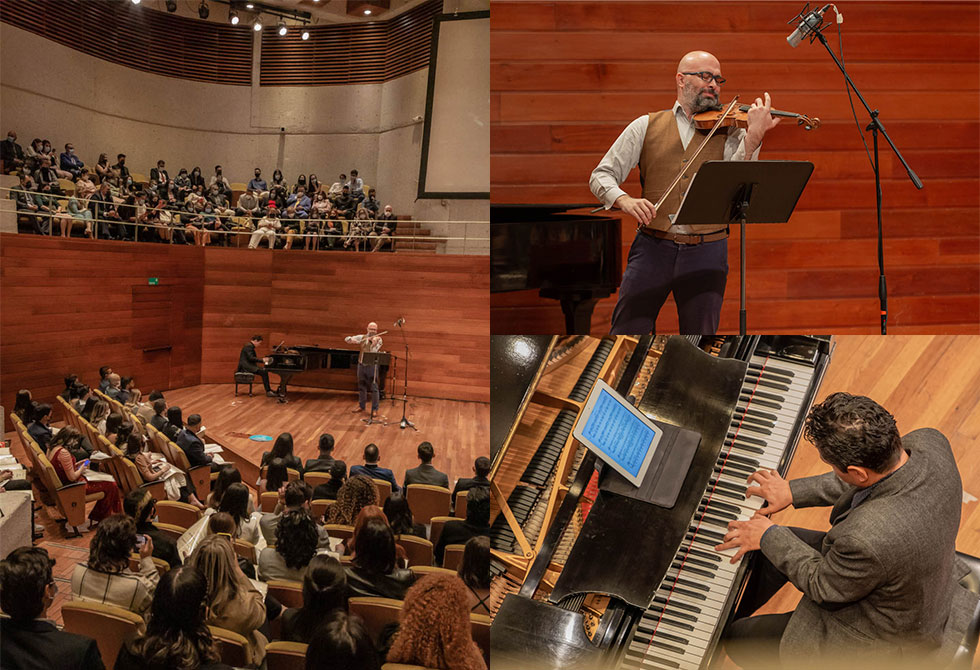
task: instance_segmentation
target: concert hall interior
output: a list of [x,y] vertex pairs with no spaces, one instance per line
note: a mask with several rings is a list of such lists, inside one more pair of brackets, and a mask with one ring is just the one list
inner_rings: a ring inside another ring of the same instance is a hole
[[[810,161],[815,168],[787,224],[746,225],[746,285],[748,333],[878,333],[880,317],[875,176],[867,152],[874,152],[868,112],[852,91],[850,103],[842,74],[822,44],[807,37],[794,49],[786,43],[804,2],[558,2],[492,1],[491,102],[491,205],[578,205],[561,217],[525,207],[520,221],[541,224],[532,237],[508,245],[504,213],[491,212],[494,281],[491,309],[494,334],[608,333],[638,221],[620,210],[590,211],[602,205],[590,190],[590,174],[632,119],[672,107],[678,62],[688,51],[705,50],[717,57],[725,81],[717,101],[725,106],[737,95],[745,105],[769,92],[772,108],[819,118],[822,125],[809,131],[787,117],[765,135],[758,160]],[[918,191],[886,140],[879,135],[884,255],[889,333],[976,333],[980,322],[980,106],[980,5],[975,2],[810,3],[810,10],[825,9],[823,34],[837,57],[841,29],[846,70],[924,187]],[[727,244],[727,280],[717,333],[739,333],[739,226],[734,223]],[[590,329],[567,330],[556,298],[598,297]],[[660,311],[656,332],[700,332],[679,329],[673,295]],[[630,197],[642,197],[636,168],[622,186]],[[837,25],[835,10],[846,20]]]
[[489,0],[11,0],[0,5],[3,154],[0,158],[0,421],[0,666],[114,667],[407,667],[487,669],[489,648],[488,588],[489,294]]
[[[549,336],[492,336],[491,477],[491,607],[494,617],[493,657],[498,668],[741,668],[726,655],[718,636],[733,616],[747,580],[762,559],[755,552],[732,567],[714,551],[729,518],[745,519],[766,503],[759,497],[744,498],[746,474],[756,467],[772,468],[788,480],[826,473],[831,469],[802,431],[810,407],[839,392],[868,397],[890,412],[904,441],[909,432],[932,427],[948,439],[962,483],[962,501],[955,499],[959,521],[954,548],[967,556],[980,556],[980,463],[975,445],[980,436],[980,368],[976,337],[964,336],[733,336],[674,336],[629,337]],[[615,473],[596,474],[597,458],[571,434],[598,379],[605,382],[650,418],[669,428],[657,449],[669,444],[666,464],[678,451],[666,438],[679,428],[694,431],[699,442],[674,506],[650,504],[643,496],[663,484],[654,461],[638,491]],[[776,511],[774,524],[828,531],[828,507]],[[791,584],[785,584],[758,614],[789,612],[799,604],[802,593]],[[824,648],[809,659],[820,667],[852,667],[853,657],[845,656],[843,665],[819,665],[833,649]],[[933,523],[944,523],[936,493]],[[876,649],[887,654],[890,645],[881,642]]]

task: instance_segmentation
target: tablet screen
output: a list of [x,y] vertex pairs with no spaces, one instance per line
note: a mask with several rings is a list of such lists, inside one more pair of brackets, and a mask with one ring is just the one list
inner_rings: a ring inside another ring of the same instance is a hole
[[636,482],[642,478],[643,470],[659,432],[616,398],[605,388],[600,387],[596,398],[581,434],[585,441],[600,449],[605,460],[610,460],[618,469]]

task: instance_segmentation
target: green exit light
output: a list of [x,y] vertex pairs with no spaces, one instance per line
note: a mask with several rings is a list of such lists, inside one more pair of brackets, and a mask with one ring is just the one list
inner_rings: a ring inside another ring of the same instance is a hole
[[148,284],[154,286],[159,284],[159,279],[156,277],[152,277],[148,279]]

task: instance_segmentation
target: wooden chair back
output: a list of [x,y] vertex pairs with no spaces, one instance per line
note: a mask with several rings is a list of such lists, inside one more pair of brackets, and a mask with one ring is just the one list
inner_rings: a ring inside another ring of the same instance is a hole
[[445,547],[444,552],[442,567],[455,571],[457,571],[462,561],[462,559],[465,548],[465,544],[452,544]]
[[466,518],[467,501],[468,495],[468,490],[456,492],[453,516],[457,518],[464,519]]
[[268,593],[276,598],[285,607],[293,607],[298,608],[303,606],[303,586],[302,582],[289,580],[269,580],[268,585]]
[[142,617],[131,611],[111,605],[86,601],[72,600],[61,605],[65,631],[86,636],[95,639],[105,666],[111,669],[115,664],[116,658],[126,638],[134,634],[143,623]]
[[437,545],[443,528],[446,522],[459,520],[457,518],[448,516],[437,516],[439,517],[434,517],[430,520],[429,537],[434,546]]
[[364,621],[372,640],[377,641],[386,626],[392,623],[398,623],[402,611],[403,601],[388,598],[376,597],[351,597],[348,602],[349,613],[359,615]]
[[406,487],[406,497],[416,522],[428,525],[433,517],[446,516],[450,513],[451,492],[447,488],[421,484],[413,484]]
[[156,503],[157,514],[160,522],[188,529],[201,518],[202,514],[201,510],[191,504],[174,501],[163,500]]
[[245,637],[233,631],[215,626],[209,626],[212,636],[216,642],[222,662],[227,665],[238,668],[244,668],[247,664],[247,648],[248,642]]
[[305,670],[307,645],[302,643],[283,641],[273,641],[266,646],[266,664],[267,670]]
[[385,503],[390,496],[392,491],[392,486],[390,482],[384,480],[372,478],[372,481],[375,485],[378,495],[378,506],[383,507]]
[[401,534],[396,537],[396,543],[400,545],[405,549],[408,560],[409,567],[416,566],[432,566],[433,558],[434,545],[428,540],[411,535]]

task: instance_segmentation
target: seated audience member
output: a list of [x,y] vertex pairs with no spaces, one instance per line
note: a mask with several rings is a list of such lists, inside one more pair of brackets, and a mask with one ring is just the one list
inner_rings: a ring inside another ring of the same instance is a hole
[[232,192],[229,182],[222,172],[222,167],[219,165],[215,165],[215,171],[207,185],[208,189],[216,185],[220,188],[218,189],[223,192],[226,196],[230,196]]
[[352,564],[345,568],[349,597],[362,596],[377,596],[402,600],[415,579],[414,573],[408,569],[398,567],[396,543],[391,529],[383,519],[371,518],[362,526],[354,540]]
[[466,586],[456,575],[430,574],[419,580],[409,591],[405,599],[399,629],[395,636],[387,656],[387,662],[424,666],[428,668],[446,670],[486,670],[487,666],[482,654],[472,637]]
[[[88,562],[76,564],[71,579],[73,599],[112,605],[126,609],[146,618],[160,576],[152,560],[153,542],[148,536],[139,545],[135,521],[125,514],[116,514],[106,519],[98,528],[91,542]],[[130,555],[138,550],[140,558],[139,572],[132,571],[129,565]]]
[[321,229],[321,236],[324,238],[322,242],[325,248],[330,249],[335,249],[339,243],[344,234],[343,227],[343,217],[341,211],[332,205],[327,218],[323,223]]
[[108,162],[107,153],[101,153],[94,167],[95,180],[97,184],[101,184],[104,180],[108,178],[111,168]]
[[220,189],[218,184],[215,184],[209,188],[208,199],[212,205],[215,213],[219,216],[225,217],[234,215],[235,211],[230,208],[230,203],[226,194]]
[[358,170],[352,169],[350,172],[350,178],[347,184],[349,188],[350,194],[357,202],[361,202],[364,198],[363,185],[363,180],[358,175]]
[[33,668],[93,670],[104,670],[104,665],[96,641],[88,637],[61,631],[45,617],[58,591],[58,585],[53,579],[52,568],[55,562],[44,548],[25,546],[14,549],[0,564],[0,606],[7,616],[0,618],[0,663],[5,668]]
[[[357,541],[357,537],[369,521],[374,520],[380,520],[390,527],[387,517],[381,508],[376,505],[370,505],[363,508],[357,516],[353,525],[353,533],[351,537],[344,540],[338,547],[343,555],[352,555]],[[408,567],[408,558],[404,547],[396,542],[395,548],[396,552],[396,567]]]
[[235,211],[235,215],[239,216],[248,217],[251,223],[253,218],[258,219],[261,214],[261,210],[258,198],[252,188],[248,187],[245,192],[240,195]]
[[164,184],[169,181],[169,174],[165,167],[165,161],[161,159],[157,161],[156,166],[157,167],[151,168],[149,176],[151,186],[155,185]]
[[368,211],[371,218],[374,219],[379,215],[381,207],[376,195],[376,189],[372,188],[368,192],[368,196],[364,200],[361,206]]
[[266,467],[266,474],[265,478],[260,478],[258,484],[259,492],[264,493],[269,492],[274,493],[279,491],[285,484],[288,480],[288,471],[284,460],[280,458],[273,458]]
[[277,169],[274,170],[272,180],[270,184],[270,188],[281,186],[285,187],[285,182],[281,170]]
[[468,590],[468,603],[471,613],[490,615],[489,600],[491,580],[489,567],[490,553],[489,538],[485,536],[476,536],[467,541],[458,573]]
[[182,418],[182,409],[178,406],[171,406],[167,408],[167,424],[163,429],[164,435],[171,441],[175,443],[180,432],[184,430],[184,426]]
[[108,374],[109,383],[109,387],[105,393],[110,398],[116,400],[125,405],[130,399],[129,393],[123,389],[121,376],[114,373]]
[[329,481],[316,487],[313,494],[313,500],[325,499],[330,500],[336,500],[339,491],[345,483],[347,472],[346,465],[343,461],[335,460],[331,467],[330,472],[331,477]]
[[435,558],[438,564],[442,565],[446,545],[464,544],[472,537],[483,535],[489,537],[489,519],[490,513],[489,488],[477,487],[470,490],[467,497],[466,520],[455,520],[446,522],[434,550]]
[[334,437],[330,434],[324,433],[319,437],[318,448],[318,454],[317,458],[307,460],[304,469],[305,472],[330,472],[334,462],[333,453],[335,442]]
[[62,237],[70,237],[73,230],[77,227],[83,231],[85,236],[89,238],[93,238],[93,217],[90,210],[81,206],[77,198],[72,195],[64,206],[59,204],[53,215],[53,222],[57,224]]
[[37,192],[45,194],[59,196],[63,195],[63,191],[60,186],[58,172],[53,166],[52,160],[47,157],[42,157],[40,166],[35,172],[33,176],[37,185]]
[[317,192],[313,196],[307,228],[308,235],[305,247],[308,250],[319,250],[319,245],[320,237],[323,233],[326,220],[329,216],[332,206],[326,196],[325,192],[321,190]]
[[144,450],[144,439],[138,434],[130,434],[126,441],[124,452],[125,456],[134,463],[142,479],[146,483],[163,480],[166,493],[168,500],[189,503],[200,509],[205,508],[189,485],[185,474],[176,469],[177,468],[162,458],[152,458],[151,453]]
[[229,485],[223,494],[217,509],[221,512],[229,513],[235,521],[237,530],[235,537],[255,545],[260,543],[261,533],[259,527],[260,514],[255,512],[248,512],[251,504],[251,496],[247,487],[241,483],[234,483]]
[[220,534],[203,538],[186,564],[196,568],[204,574],[207,585],[207,599],[208,607],[207,624],[231,630],[245,637],[247,641],[246,649],[247,665],[253,667],[261,665],[264,659],[267,639],[258,629],[266,622],[266,607],[264,597],[241,570],[231,542]]
[[353,525],[358,515],[363,508],[370,505],[377,505],[378,501],[377,489],[369,477],[362,475],[350,477],[339,490],[336,498],[337,502],[327,508],[326,517],[326,524]]
[[130,172],[128,168],[125,164],[126,159],[126,155],[121,153],[117,155],[117,163],[111,167],[112,169],[118,172],[120,179],[125,183],[130,177]]
[[461,491],[468,491],[473,488],[478,486],[489,487],[489,481],[488,477],[491,466],[490,459],[484,456],[480,456],[474,461],[473,471],[475,476],[471,478],[461,478],[457,480],[452,492],[453,505],[455,505],[456,494]]
[[369,219],[368,211],[362,208],[357,210],[355,217],[349,224],[347,237],[344,243],[344,248],[352,248],[356,251],[360,251],[362,247],[366,250],[368,246],[368,238],[373,229],[373,224]]
[[340,174],[339,179],[331,185],[327,191],[327,196],[331,203],[335,202],[337,198],[341,195],[343,187],[347,181],[347,176],[344,174]]
[[186,454],[191,468],[207,464],[213,473],[220,470],[220,465],[214,462],[211,454],[205,453],[203,441],[198,436],[198,432],[201,428],[202,420],[200,414],[193,414],[188,417],[186,426],[177,435],[176,445]]
[[294,581],[301,581],[311,558],[316,554],[319,541],[319,533],[316,525],[306,509],[299,508],[286,511],[278,518],[275,531],[275,547],[267,547],[260,552],[258,563],[258,573],[261,580],[283,579]]
[[[276,545],[276,530],[279,520],[283,514],[290,511],[300,510],[310,514],[310,503],[312,499],[312,490],[308,483],[300,480],[286,483],[281,492],[280,499],[274,512],[262,514],[259,523],[260,532],[268,544]],[[318,539],[318,549],[330,549],[330,538],[325,528],[317,525]]]
[[122,414],[117,412],[112,412],[105,418],[103,434],[111,445],[116,445],[118,441],[118,434],[124,422],[124,418]]
[[89,414],[87,417],[83,414],[87,421],[101,433],[105,435],[106,424],[111,413],[111,409],[108,402],[104,400],[96,398],[94,403],[88,408]]
[[39,403],[33,411],[32,421],[27,427],[27,431],[31,438],[35,440],[42,451],[47,451],[50,443],[54,436],[54,432],[50,427],[50,423],[52,419],[52,409],[50,405],[46,403]]
[[109,375],[113,372],[112,368],[108,366],[102,366],[99,370],[100,380],[99,389],[104,393],[107,391],[110,385]]
[[15,399],[15,404],[13,412],[22,422],[26,427],[33,421],[34,405],[31,392],[26,389],[22,389],[17,392]]
[[417,446],[417,455],[421,464],[415,468],[406,470],[404,483],[406,487],[411,484],[422,484],[449,488],[448,475],[436,469],[431,463],[434,457],[434,447],[429,441],[424,441]]
[[305,175],[301,174],[297,177],[297,181],[294,185],[290,190],[290,194],[296,194],[300,188],[307,189],[307,180]]
[[135,387],[135,377],[122,377],[120,381],[120,387],[121,391],[119,401],[128,406],[132,407],[138,404],[141,398],[141,391]]
[[390,482],[392,485],[392,491],[397,492],[399,488],[395,479],[393,473],[390,469],[379,467],[378,462],[380,457],[379,450],[376,444],[370,443],[364,449],[363,456],[365,461],[363,465],[355,465],[350,468],[350,475],[353,477],[357,475],[363,475],[372,479],[378,479]]
[[43,152],[43,141],[39,138],[34,138],[30,144],[26,149],[25,152],[28,158],[32,159],[29,163],[39,164],[39,160]]
[[98,187],[88,168],[82,168],[76,181],[75,196],[87,206],[87,200],[98,191]]
[[357,205],[357,200],[351,196],[350,190],[349,186],[345,184],[342,188],[340,194],[334,200],[334,207],[339,210],[346,219],[351,219],[354,215]]
[[[124,418],[118,428],[114,439],[109,442],[121,451],[125,453],[128,447],[127,444],[129,437],[133,435],[134,425],[128,418]],[[137,445],[142,448],[142,440]]]
[[125,234],[122,226],[118,224],[121,219],[111,194],[109,181],[105,180],[101,183],[99,191],[92,195],[89,200],[89,209],[91,210],[99,231],[99,236],[105,239],[123,239]]
[[316,627],[325,620],[335,611],[346,611],[347,606],[346,583],[346,575],[343,567],[336,558],[323,554],[313,556],[302,578],[303,588],[303,606],[299,608],[290,608],[283,612],[281,619],[281,640],[308,644],[312,641]]
[[311,173],[309,176],[308,185],[306,192],[312,199],[316,193],[321,192],[324,190],[322,185],[319,180],[316,174]]
[[73,144],[69,143],[65,145],[65,151],[59,155],[59,163],[61,170],[65,171],[71,174],[71,178],[77,178],[81,172],[84,165],[83,161],[75,154],[75,150]]
[[207,186],[202,174],[201,167],[195,166],[192,170],[189,176],[190,187],[192,191],[197,187],[201,187],[199,193],[203,191]]
[[77,461],[82,461],[90,457],[95,450],[87,437],[83,435],[75,428],[71,426],[64,426],[59,431],[51,440],[47,448],[48,451],[53,451],[59,446],[67,449],[72,456]]
[[253,249],[257,248],[262,239],[266,239],[269,250],[275,247],[276,232],[283,227],[279,220],[279,213],[275,200],[268,201],[268,209],[265,215],[256,224],[255,230],[251,235],[248,248]]
[[145,633],[125,641],[116,660],[115,670],[233,670],[230,666],[221,663],[219,650],[206,623],[208,586],[207,581],[201,570],[188,566],[177,566],[162,576],[155,592],[151,607],[151,614]]
[[44,234],[50,234],[50,220],[53,210],[49,203],[48,199],[35,192],[34,185],[30,177],[23,173],[19,178],[19,185],[15,192],[15,206],[18,214],[29,217],[37,230]]
[[[207,498],[206,503],[209,507],[215,510],[219,508],[224,493],[231,484],[238,483],[242,483],[241,475],[235,466],[228,464],[223,464],[218,471],[218,477],[213,481],[212,489]],[[255,510],[251,495],[249,495],[248,506],[247,511],[249,515],[253,514]]]
[[373,241],[372,252],[377,251],[386,245],[391,249],[391,239],[395,234],[397,227],[397,220],[393,212],[391,205],[386,205],[383,213],[374,221],[372,230],[370,236],[375,238]]
[[383,511],[395,535],[412,535],[427,540],[425,526],[414,522],[414,518],[408,502],[403,492],[391,494],[384,503]]
[[269,190],[266,180],[261,178],[261,168],[256,167],[254,171],[254,177],[248,182],[247,187],[250,190],[260,199],[267,199],[269,195]]
[[9,174],[23,167],[26,160],[26,156],[22,147],[16,141],[17,135],[14,130],[8,131],[6,139],[0,143],[0,161],[2,161],[4,166],[4,173]]
[[336,610],[314,630],[306,655],[305,670],[381,670],[381,660],[366,627],[361,619],[342,610]]
[[302,462],[298,457],[294,455],[294,442],[292,434],[287,431],[278,435],[271,451],[263,452],[260,461],[260,468],[271,462],[275,458],[279,458],[283,460],[287,468],[296,470],[302,474],[303,470]]
[[172,181],[176,199],[182,201],[192,189],[191,181],[186,168],[181,168],[178,173],[178,174]]
[[170,536],[159,529],[151,521],[156,515],[156,501],[149,491],[137,489],[127,494],[123,502],[124,513],[135,521],[136,532],[150,537],[152,541],[152,556],[167,562],[171,568],[180,566],[181,562],[176,543]]
[[160,432],[166,434],[166,429],[169,423],[164,413],[167,409],[167,404],[165,399],[161,398],[153,401],[151,405],[153,413],[148,422],[153,427]]
[[157,400],[164,399],[163,393],[158,390],[152,390],[148,397],[148,402],[140,404],[136,412],[137,415],[143,420],[144,424],[150,421],[156,413],[153,408],[153,405]]

